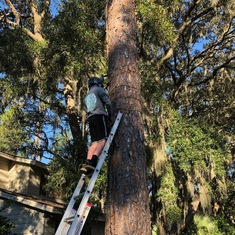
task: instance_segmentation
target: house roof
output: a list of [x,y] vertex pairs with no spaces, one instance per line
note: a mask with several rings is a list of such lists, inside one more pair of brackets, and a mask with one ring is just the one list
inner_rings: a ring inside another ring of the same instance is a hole
[[28,206],[40,210],[48,212],[55,214],[62,214],[64,213],[65,205],[61,203],[53,202],[48,200],[42,199],[39,197],[33,196],[29,196],[13,192],[0,188],[0,198],[11,200]]
[[[49,212],[55,214],[62,214],[65,207],[65,204],[63,200],[52,198],[41,196],[32,196],[26,195],[12,191],[10,191],[6,189],[0,188],[0,198],[11,200],[31,207],[40,210]],[[18,157],[8,154],[1,152],[0,153],[0,158],[4,158],[8,160],[16,163],[29,165],[31,167],[37,167],[44,171],[46,170],[47,172],[47,165],[43,163],[38,161],[25,158]]]
[[36,160],[29,159],[21,157],[17,157],[12,155],[1,152],[0,153],[0,157],[16,162],[21,163],[27,164],[39,167],[45,169],[47,169],[47,165],[43,163]]

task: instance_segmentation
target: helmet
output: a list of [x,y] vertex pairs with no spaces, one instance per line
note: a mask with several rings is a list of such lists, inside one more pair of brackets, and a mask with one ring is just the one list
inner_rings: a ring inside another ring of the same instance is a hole
[[88,86],[89,88],[95,85],[97,85],[100,86],[98,85],[102,86],[103,84],[102,85],[103,82],[97,77],[91,77],[88,81]]

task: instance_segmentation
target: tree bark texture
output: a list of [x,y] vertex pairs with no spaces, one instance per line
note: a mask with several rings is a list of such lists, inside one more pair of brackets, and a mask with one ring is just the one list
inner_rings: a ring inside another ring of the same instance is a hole
[[140,80],[137,65],[136,28],[134,1],[128,0],[112,0],[107,2],[107,44],[109,72],[108,73],[110,85],[109,91],[115,113],[119,111],[123,112],[123,117],[115,137],[115,147],[109,162],[108,185],[108,192],[106,218],[106,235],[147,235],[151,234],[149,200],[147,180],[147,176],[143,129],[143,123],[141,109],[141,105]]

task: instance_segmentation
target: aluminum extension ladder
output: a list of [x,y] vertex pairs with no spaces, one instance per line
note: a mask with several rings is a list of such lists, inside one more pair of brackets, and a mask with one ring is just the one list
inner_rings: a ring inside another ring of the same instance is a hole
[[[98,161],[96,168],[93,173],[85,192],[81,193],[80,192],[82,188],[85,181],[86,175],[83,173],[76,187],[60,223],[55,234],[56,235],[80,235],[91,208],[91,204],[88,201],[103,164],[105,160],[108,155],[108,152],[119,124],[123,113],[119,112],[114,123],[110,133]],[[76,201],[80,196],[83,196],[77,211],[73,209]]]

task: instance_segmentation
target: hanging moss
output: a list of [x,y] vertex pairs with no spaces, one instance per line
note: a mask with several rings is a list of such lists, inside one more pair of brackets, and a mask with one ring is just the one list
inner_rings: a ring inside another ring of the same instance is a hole
[[157,194],[158,198],[158,200],[162,203],[164,208],[165,208],[166,217],[166,221],[170,224],[179,221],[181,214],[181,209],[177,206],[178,192],[177,188],[175,185],[175,180],[176,180],[170,164],[168,163],[166,167],[166,170],[162,178],[161,185],[161,186]]

